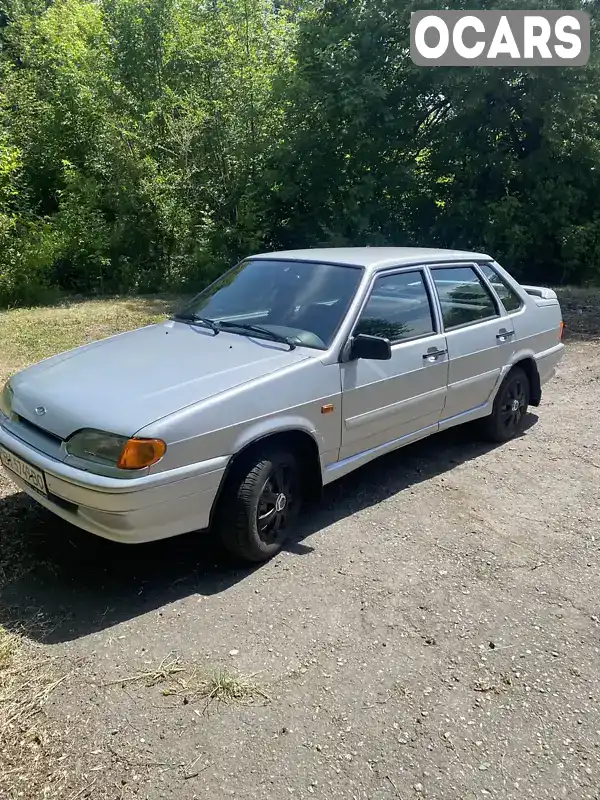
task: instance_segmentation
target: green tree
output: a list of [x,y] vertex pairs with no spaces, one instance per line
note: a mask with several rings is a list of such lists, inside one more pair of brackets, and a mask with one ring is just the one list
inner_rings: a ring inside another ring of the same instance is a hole
[[4,130],[10,130],[10,144],[22,155],[19,194],[26,212],[35,216],[49,246],[45,258],[49,282],[70,290],[151,290],[203,282],[215,276],[229,261],[261,241],[261,227],[253,206],[254,181],[264,159],[276,144],[284,114],[272,101],[272,82],[291,68],[290,52],[293,24],[287,8],[274,9],[267,0],[219,0],[203,6],[189,0],[102,0],[60,0],[49,6],[26,6],[19,0],[10,7],[7,43],[2,55]]
[[[260,249],[328,244],[423,244],[488,250],[523,278],[550,283],[600,281],[600,150],[598,91],[597,3],[586,3],[594,24],[593,58],[585,69],[422,69],[411,63],[408,46],[410,13],[416,6],[396,0],[277,0],[7,0],[0,15],[0,302],[30,302],[52,288],[85,292],[146,291],[201,286],[243,255]],[[488,7],[492,3],[460,0],[449,7]]]
[[[274,160],[274,193],[268,198],[273,242],[286,246],[317,244],[421,244],[489,250],[521,276],[551,282],[599,279],[598,240],[600,200],[598,85],[597,4],[584,4],[594,17],[593,57],[586,68],[495,69],[491,68],[417,68],[409,57],[409,15],[418,6],[389,0],[355,3],[350,0],[327,0],[300,24],[294,77],[281,91],[288,111],[287,135]],[[452,2],[448,8],[493,7],[493,3]],[[511,0],[503,8],[524,6]]]

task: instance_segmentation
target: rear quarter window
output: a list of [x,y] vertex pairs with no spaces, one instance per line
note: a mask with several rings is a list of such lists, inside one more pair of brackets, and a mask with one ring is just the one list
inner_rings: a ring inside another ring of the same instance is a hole
[[523,301],[513,289],[505,281],[491,265],[481,265],[482,271],[500,299],[507,312],[511,312],[519,310],[523,305]]

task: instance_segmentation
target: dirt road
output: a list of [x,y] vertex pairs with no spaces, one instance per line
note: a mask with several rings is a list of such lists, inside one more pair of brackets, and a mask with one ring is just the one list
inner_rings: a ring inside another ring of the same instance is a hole
[[[64,668],[66,678],[47,702],[47,739],[39,743],[52,770],[61,772],[60,798],[307,798],[470,800],[476,798],[600,798],[600,344],[571,342],[557,378],[547,388],[542,407],[530,415],[526,435],[497,449],[473,443],[468,431],[453,431],[384,458],[328,489],[323,507],[306,515],[302,538],[275,560],[255,570],[235,569],[205,540],[192,536],[151,546],[124,548],[84,535],[34,508],[6,482],[2,484],[0,545],[7,561],[0,601],[0,624],[14,629],[20,622]],[[215,668],[252,677],[233,686],[242,702],[207,702],[205,679]],[[43,797],[43,782],[22,787],[22,797]]]

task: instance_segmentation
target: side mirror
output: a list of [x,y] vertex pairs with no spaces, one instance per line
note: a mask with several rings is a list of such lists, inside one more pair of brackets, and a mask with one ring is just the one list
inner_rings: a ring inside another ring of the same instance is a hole
[[349,356],[350,360],[362,359],[379,360],[387,360],[391,359],[391,345],[389,340],[384,338],[365,334],[358,334],[353,339],[350,350]]

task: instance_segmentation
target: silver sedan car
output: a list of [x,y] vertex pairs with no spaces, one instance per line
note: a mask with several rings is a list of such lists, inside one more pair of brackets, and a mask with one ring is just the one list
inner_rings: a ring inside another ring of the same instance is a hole
[[520,433],[528,405],[539,406],[543,385],[552,376],[563,353],[561,309],[551,289],[520,285],[487,254],[421,248],[349,248],[301,250],[261,254],[244,259],[166,321],[79,347],[47,359],[16,374],[5,384],[0,401],[0,459],[15,484],[60,517],[94,534],[124,543],[139,543],[199,530],[214,529],[231,552],[249,561],[262,561],[276,554],[293,528],[303,498],[319,496],[320,488],[385,453],[452,426],[477,420],[484,434],[501,443]]

